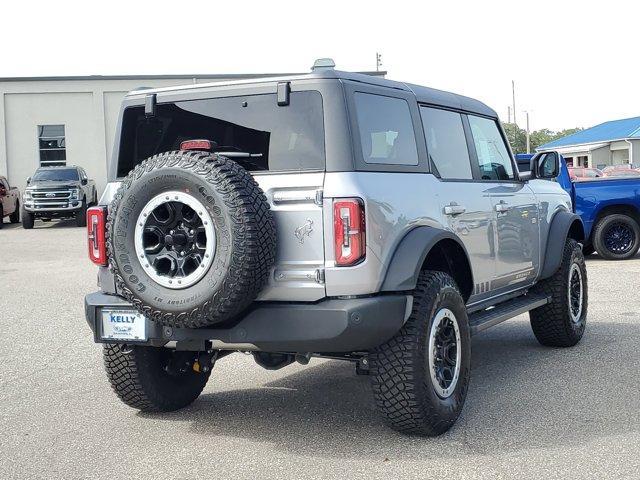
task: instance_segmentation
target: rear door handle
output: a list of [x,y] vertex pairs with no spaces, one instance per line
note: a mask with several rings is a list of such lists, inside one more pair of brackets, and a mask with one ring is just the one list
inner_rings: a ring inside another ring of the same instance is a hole
[[451,204],[444,207],[444,214],[447,215],[458,215],[466,212],[466,208],[462,206],[455,204]]
[[501,200],[498,204],[495,205],[495,210],[498,212],[506,212],[510,210],[511,208],[505,201]]

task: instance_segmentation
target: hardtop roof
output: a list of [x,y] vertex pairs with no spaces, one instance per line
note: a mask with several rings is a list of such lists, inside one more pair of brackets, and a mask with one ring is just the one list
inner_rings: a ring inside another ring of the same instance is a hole
[[445,107],[497,118],[497,113],[485,104],[472,98],[445,91],[422,86],[395,81],[371,74],[348,72],[328,68],[326,69],[319,69],[306,74],[298,74],[275,77],[267,77],[211,82],[159,88],[140,89],[129,92],[128,96],[143,96],[149,94],[212,88],[219,87],[237,85],[266,84],[288,81],[292,82],[313,80],[332,79],[345,80],[410,92],[416,96],[418,102]]

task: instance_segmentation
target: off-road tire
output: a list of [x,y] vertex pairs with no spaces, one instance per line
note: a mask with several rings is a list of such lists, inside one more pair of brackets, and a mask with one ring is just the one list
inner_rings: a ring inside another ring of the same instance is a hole
[[18,201],[16,203],[14,212],[10,215],[10,221],[12,224],[16,224],[20,222],[20,205]]
[[[640,248],[640,227],[635,219],[627,215],[621,214],[614,214],[606,216],[599,220],[594,229],[593,234],[593,242],[595,249],[600,257],[609,260],[623,260],[631,258],[635,256]],[[633,243],[629,249],[623,253],[616,253],[607,248],[605,240],[605,236],[609,227],[615,223],[620,223],[626,226],[632,231],[634,236]]]
[[82,206],[75,214],[75,220],[76,226],[81,227],[86,227],[87,223],[86,222],[87,206],[86,199],[82,199]]
[[[168,348],[158,347],[135,346],[119,344],[104,344],[103,349],[103,357],[106,371],[111,386],[121,401],[133,408],[146,412],[174,411],[186,407],[198,398],[209,378],[210,372],[195,373],[190,365],[195,356],[194,352],[179,352]],[[165,369],[171,355],[180,355],[179,363],[184,365],[185,372],[177,374],[170,374]]]
[[24,229],[32,229],[34,226],[34,215],[29,212],[23,209],[21,213],[21,217],[22,225]]
[[[456,421],[463,407],[470,379],[470,360],[471,352],[470,333],[465,303],[453,278],[444,272],[425,271],[420,274],[413,296],[413,303],[411,315],[399,332],[389,341],[370,352],[370,374],[374,396],[379,410],[386,421],[391,427],[403,433],[435,436],[447,431]],[[461,346],[461,362],[459,378],[452,393],[446,398],[439,397],[430,379],[428,353],[428,339],[435,316],[441,308],[449,308],[455,315],[459,323]]]
[[[276,233],[275,222],[264,194],[252,176],[238,164],[225,157],[198,151],[174,151],[156,155],[136,166],[123,181],[109,209],[107,225],[107,248],[110,268],[114,273],[119,292],[143,314],[156,322],[175,327],[196,328],[223,322],[236,316],[248,307],[266,284],[275,261],[276,245]],[[144,270],[136,254],[133,239],[136,220],[147,202],[157,194],[176,188],[198,199],[211,216],[217,241],[211,264],[206,273],[197,283],[186,288],[173,290],[165,287],[154,281]]]
[[[530,311],[530,322],[535,336],[542,345],[554,347],[569,347],[578,343],[584,334],[586,324],[588,304],[588,291],[587,272],[583,254],[579,244],[574,239],[567,239],[563,251],[563,256],[560,267],[554,275],[547,279],[541,281],[533,288],[534,292],[548,297],[552,300],[547,304]],[[578,321],[573,320],[570,313],[569,284],[569,276],[572,264],[576,264],[580,271],[583,283],[582,308]]]

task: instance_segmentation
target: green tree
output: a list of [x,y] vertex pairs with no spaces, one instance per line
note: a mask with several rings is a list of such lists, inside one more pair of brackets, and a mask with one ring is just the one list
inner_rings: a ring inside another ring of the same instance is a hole
[[520,128],[514,123],[503,123],[503,126],[512,150],[515,153],[522,153],[526,152],[526,131]]
[[[533,152],[542,145],[552,141],[572,134],[581,131],[583,128],[575,128],[565,129],[558,131],[553,131],[546,128],[530,132],[530,151]],[[526,152],[526,131],[512,123],[503,123],[504,129],[512,149],[514,153],[522,153]]]

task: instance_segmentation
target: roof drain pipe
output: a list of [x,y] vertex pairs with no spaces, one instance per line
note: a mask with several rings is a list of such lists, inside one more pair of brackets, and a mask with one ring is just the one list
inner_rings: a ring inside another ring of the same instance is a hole
[[625,140],[629,145],[629,160],[628,162],[630,166],[633,170],[634,166],[633,161],[633,143],[629,139],[625,139]]

